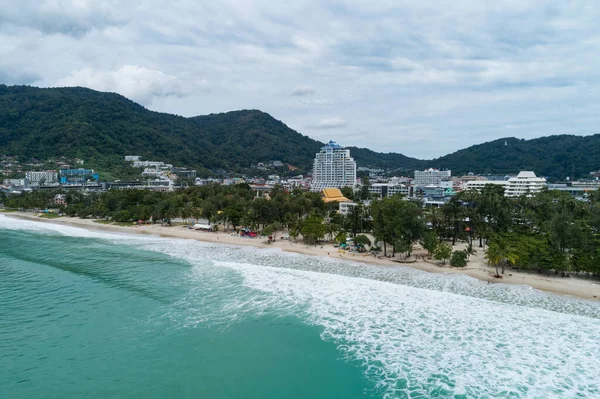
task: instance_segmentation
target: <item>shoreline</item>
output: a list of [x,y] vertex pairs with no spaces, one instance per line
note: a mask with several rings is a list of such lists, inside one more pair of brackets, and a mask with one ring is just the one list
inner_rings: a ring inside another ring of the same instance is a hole
[[501,280],[493,278],[494,268],[485,264],[482,252],[478,252],[477,256],[473,256],[465,268],[458,268],[440,265],[421,260],[414,262],[404,263],[385,258],[376,258],[369,254],[340,253],[332,244],[325,244],[321,246],[310,246],[299,241],[279,240],[269,244],[263,239],[258,238],[254,239],[237,237],[225,232],[210,233],[191,230],[179,226],[167,227],[158,225],[126,226],[110,225],[97,223],[92,219],[84,219],[64,217],[51,219],[44,219],[31,213],[17,212],[1,213],[8,218],[22,219],[39,222],[76,227],[92,230],[134,234],[156,235],[167,238],[193,239],[199,241],[241,246],[252,246],[257,248],[268,249],[277,248],[283,251],[313,256],[329,257],[336,259],[387,267],[401,266],[431,273],[463,274],[490,283],[497,283],[529,286],[537,290],[589,300],[596,301],[600,300],[600,281],[589,280],[575,277],[566,278],[514,271],[509,268]]

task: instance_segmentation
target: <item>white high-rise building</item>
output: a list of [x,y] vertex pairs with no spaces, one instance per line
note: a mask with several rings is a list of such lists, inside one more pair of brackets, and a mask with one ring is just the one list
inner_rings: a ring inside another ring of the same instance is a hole
[[447,179],[451,177],[451,170],[440,170],[431,168],[423,171],[415,171],[413,184],[416,186],[439,185],[442,180]]
[[356,183],[356,163],[350,155],[350,150],[344,148],[330,140],[316,155],[314,163],[312,180],[311,191],[315,192],[319,192],[326,188],[332,188],[353,187]]

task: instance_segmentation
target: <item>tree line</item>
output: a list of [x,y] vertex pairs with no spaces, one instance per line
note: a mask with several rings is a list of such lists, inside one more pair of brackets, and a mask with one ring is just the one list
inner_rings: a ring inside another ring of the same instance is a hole
[[[315,244],[323,240],[345,242],[348,236],[376,251],[382,250],[384,256],[410,257],[415,245],[420,244],[431,257],[454,266],[465,266],[476,246],[482,249],[489,264],[495,266],[497,275],[503,274],[507,267],[559,274],[581,273],[600,277],[600,192],[590,192],[586,201],[577,200],[565,192],[545,190],[530,196],[506,198],[502,187],[490,185],[481,190],[461,192],[440,208],[424,208],[420,202],[397,196],[373,200],[367,207],[360,200],[369,198],[368,190],[344,190],[345,195],[354,196],[357,205],[352,207],[347,215],[339,215],[337,203],[325,204],[319,194],[297,189],[287,193],[278,185],[266,196],[255,191],[247,184],[229,186],[213,185],[189,187],[172,192],[156,192],[140,190],[112,190],[101,193],[64,192],[67,205],[54,205],[55,191],[40,190],[0,200],[9,208],[26,209],[60,208],[67,216],[90,217],[125,222],[181,218],[187,221],[207,219],[214,225],[235,230],[244,227],[270,235],[278,231],[287,231],[291,237],[301,237],[307,244]],[[466,242],[466,250],[453,250],[457,242]],[[363,233],[372,233],[373,244]]]

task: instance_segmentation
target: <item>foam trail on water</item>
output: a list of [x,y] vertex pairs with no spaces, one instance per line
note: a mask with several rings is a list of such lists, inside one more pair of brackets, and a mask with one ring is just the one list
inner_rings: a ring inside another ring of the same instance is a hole
[[322,338],[334,342],[349,361],[360,363],[381,396],[421,398],[465,396],[470,397],[543,398],[600,397],[597,375],[600,365],[600,304],[541,292],[525,287],[498,284],[489,285],[465,276],[432,274],[403,267],[386,268],[248,247],[231,246],[186,240],[92,232],[83,229],[26,221],[17,221],[0,216],[0,228],[31,230],[35,233],[68,235],[105,240],[171,255],[192,265],[187,273],[186,294],[163,315],[177,328],[189,328],[204,324],[226,324],[257,315],[291,315],[323,328]]
[[282,314],[296,314],[313,324],[324,327],[322,338],[335,342],[349,360],[361,362],[366,369],[367,376],[377,384],[387,397],[451,397],[462,394],[472,397],[598,397],[600,391],[597,376],[600,365],[600,320],[591,318],[511,305],[459,295],[363,279],[303,271],[281,269],[229,262],[219,265],[235,269],[243,275],[246,287],[269,295],[270,301],[262,300],[256,303],[256,311],[277,307]]

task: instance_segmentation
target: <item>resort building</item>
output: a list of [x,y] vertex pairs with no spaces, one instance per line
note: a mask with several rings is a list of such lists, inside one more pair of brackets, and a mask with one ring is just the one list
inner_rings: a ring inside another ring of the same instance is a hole
[[440,170],[431,168],[426,170],[420,171],[414,171],[414,177],[413,184],[417,186],[438,185],[442,180],[451,178],[451,170]]
[[26,178],[29,179],[30,183],[34,184],[47,183],[53,183],[58,181],[58,172],[54,170],[50,170],[46,171],[34,171],[26,172]]
[[533,193],[539,192],[547,186],[545,178],[537,177],[533,171],[522,171],[515,177],[513,177],[508,180],[508,185],[504,194],[509,197],[516,197]]
[[350,155],[350,151],[344,148],[332,141],[331,140],[328,144],[321,148],[320,152],[316,154],[313,170],[311,189],[314,192],[319,192],[326,188],[332,188],[353,187],[356,183],[356,163]]
[[512,177],[507,180],[487,180],[471,181],[466,183],[466,190],[473,189],[480,191],[487,185],[493,184],[502,186],[505,190],[505,196],[510,197],[518,197],[524,195],[529,195],[538,192],[547,187],[546,179],[544,178],[537,177],[533,171],[521,171],[516,177]]

